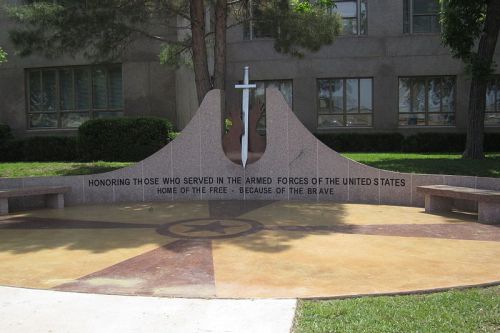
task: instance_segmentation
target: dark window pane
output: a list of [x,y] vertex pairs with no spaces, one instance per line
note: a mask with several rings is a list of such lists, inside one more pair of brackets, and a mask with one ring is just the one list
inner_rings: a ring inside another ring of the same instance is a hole
[[413,79],[412,82],[411,86],[412,94],[412,98],[411,105],[412,103],[412,108],[411,112],[425,112],[425,79]]
[[110,69],[109,74],[109,85],[110,83],[109,92],[109,108],[114,109],[119,109],[123,108],[123,103],[122,80],[122,73],[121,68],[117,68]]
[[490,81],[487,87],[486,98],[486,112],[495,112],[496,100],[495,96],[497,88],[494,80]]
[[321,129],[325,129],[337,127],[341,127],[345,126],[343,118],[343,115],[319,115],[318,118],[318,128]]
[[495,87],[496,91],[496,111],[499,112],[500,112],[500,80],[497,80],[496,83]]
[[372,94],[373,90],[372,85],[372,79],[360,79],[360,112],[363,113],[371,113],[372,111],[372,103],[373,99]]
[[94,69],[92,74],[93,90],[93,107],[96,109],[106,109],[108,105],[107,104],[107,88],[106,71],[101,68],[97,69]]
[[399,112],[402,113],[410,112],[411,110],[411,96],[410,92],[411,86],[411,79],[407,78],[403,78],[405,79],[399,79]]
[[414,16],[413,19],[413,32],[418,33],[438,33],[442,30],[441,29],[439,21],[439,17],[435,15],[431,15],[427,16]]
[[79,127],[82,123],[90,119],[90,116],[88,112],[86,113],[63,113],[61,116],[61,126],[64,128],[75,128]]
[[372,126],[372,115],[368,114],[358,114],[356,115],[347,115],[346,118],[346,126],[351,127],[368,127]]
[[423,113],[412,113],[410,114],[399,114],[399,125],[402,126],[425,126],[425,114]]
[[500,113],[487,113],[485,116],[485,125],[488,126],[500,126]]
[[440,8],[439,1],[440,0],[413,0],[413,10],[414,14],[427,14],[438,13]]
[[279,88],[280,91],[283,95],[290,108],[292,108],[293,102],[293,87],[292,80],[281,81]]
[[123,117],[123,112],[114,111],[116,112],[114,112],[110,111],[108,112],[98,112],[94,113],[94,117],[97,118],[110,118]]
[[360,11],[360,34],[365,35],[363,34],[367,34],[367,9],[366,0],[361,0]]
[[30,100],[30,111],[42,111],[42,99],[43,101],[42,95],[41,76],[41,72],[37,71],[29,72],[29,78]]
[[403,3],[403,23],[404,33],[410,33],[410,13],[409,6],[410,8],[409,1],[411,0],[404,0]]
[[339,14],[341,17],[346,18],[353,18],[357,17],[357,2],[355,1],[347,1],[343,2],[335,2],[334,12]]
[[357,19],[355,18],[346,18],[342,19],[342,33],[348,35],[353,35],[357,34]]
[[441,113],[436,114],[429,114],[428,117],[428,125],[431,126],[450,126],[454,124],[455,120],[455,115],[451,113]]
[[73,71],[68,69],[69,70],[59,70],[59,77],[60,99],[60,110],[74,110],[74,100],[73,77]]
[[332,96],[332,103],[333,101],[332,109],[334,113],[342,113],[344,112],[343,99],[343,80],[332,80],[331,82]]
[[318,82],[318,86],[319,92],[318,90],[319,98],[319,113],[326,113],[330,112],[330,85],[329,80],[319,80]]
[[42,110],[47,111],[56,112],[56,73],[54,69],[49,71],[42,71]]
[[442,112],[446,112],[453,113],[455,112],[455,89],[456,83],[455,78],[449,77],[445,78],[443,78],[443,90],[442,103],[443,105]]
[[36,113],[38,114],[29,114],[29,127],[32,128],[57,128],[57,114],[55,113],[46,113],[40,114]]
[[74,109],[81,110],[86,110],[90,109],[91,89],[90,69],[76,69],[74,72],[75,78],[75,82],[76,88],[75,86],[76,96],[76,108]]
[[346,82],[346,112],[349,113],[358,113],[359,102],[358,95],[359,91],[358,90],[358,79],[347,79]]
[[428,112],[440,112],[441,110],[441,80],[437,78],[436,79],[432,79],[428,80]]

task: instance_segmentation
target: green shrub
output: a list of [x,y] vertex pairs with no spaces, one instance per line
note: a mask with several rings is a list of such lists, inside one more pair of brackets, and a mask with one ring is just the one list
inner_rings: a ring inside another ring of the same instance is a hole
[[163,147],[170,141],[170,133],[174,131],[173,126],[167,119],[153,118],[116,118],[114,119],[98,119],[87,121],[79,127],[78,134],[78,148],[80,158],[84,161],[139,161],[149,156]]
[[2,124],[0,122],[0,146],[4,145],[8,141],[12,139],[13,138],[10,127],[8,125]]
[[401,143],[404,137],[398,133],[361,134],[357,133],[343,133],[339,134],[318,134],[316,135],[318,139],[331,148],[337,151],[344,152],[393,152],[401,150]]
[[418,152],[416,153],[425,152],[460,152],[464,151],[465,145],[465,135],[462,133],[420,133],[406,137],[401,144],[403,152]]
[[70,137],[45,136],[43,137],[32,137],[21,139],[9,140],[4,147],[0,156],[0,160],[13,162],[22,161],[38,161],[42,162],[69,161],[74,161],[78,159],[77,152],[76,138]]
[[500,152],[500,133],[486,133],[485,135],[484,150],[488,152]]

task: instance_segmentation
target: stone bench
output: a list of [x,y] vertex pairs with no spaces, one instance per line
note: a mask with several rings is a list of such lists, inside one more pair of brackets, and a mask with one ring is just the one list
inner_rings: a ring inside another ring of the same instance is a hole
[[500,191],[477,189],[444,185],[431,185],[429,186],[418,186],[416,191],[425,195],[425,211],[429,213],[451,211],[453,206],[453,200],[457,199],[475,201],[478,203],[478,220],[485,223],[494,224],[500,223]]
[[38,187],[29,187],[14,189],[6,189],[0,190],[0,215],[7,215],[9,210],[8,203],[8,198],[20,197],[33,196],[44,195],[45,199],[46,207],[51,208],[64,208],[64,193],[70,192],[71,188],[66,186],[42,186]]

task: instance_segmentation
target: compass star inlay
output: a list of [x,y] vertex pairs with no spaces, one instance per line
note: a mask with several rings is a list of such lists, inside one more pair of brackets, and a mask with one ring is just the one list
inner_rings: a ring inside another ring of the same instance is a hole
[[213,222],[208,224],[194,225],[183,225],[188,228],[189,226],[190,230],[185,231],[186,233],[199,232],[207,231],[216,233],[221,234],[226,234],[226,229],[236,227],[234,226],[229,226],[223,225],[223,221],[215,221]]

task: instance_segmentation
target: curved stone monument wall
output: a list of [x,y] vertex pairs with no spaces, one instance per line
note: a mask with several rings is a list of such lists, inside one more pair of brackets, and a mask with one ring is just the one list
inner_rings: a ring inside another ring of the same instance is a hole
[[[222,148],[221,91],[213,90],[206,97],[193,119],[177,138],[152,156],[127,168],[101,174],[78,176],[21,178],[15,179],[0,179],[0,189],[16,188],[45,185],[69,185],[73,189],[66,196],[66,205],[99,204],[122,202],[138,202],[180,200],[292,200],[325,201],[414,206],[424,206],[424,197],[416,193],[416,186],[443,184],[487,189],[500,190],[500,179],[475,177],[397,173],[373,168],[345,158],[318,141],[301,123],[293,113],[278,90],[268,88],[266,92],[267,108],[267,147],[261,159],[244,169],[227,159]],[[42,204],[30,198],[11,203],[24,209]]]

